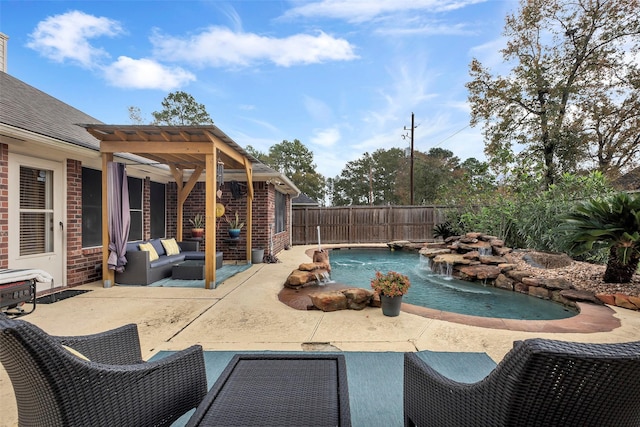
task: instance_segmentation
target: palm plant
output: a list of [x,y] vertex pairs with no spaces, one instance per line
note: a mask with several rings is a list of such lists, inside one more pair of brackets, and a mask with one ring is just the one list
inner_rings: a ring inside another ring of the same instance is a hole
[[449,237],[454,235],[455,233],[452,227],[450,222],[446,221],[446,222],[438,224],[433,228],[433,234],[434,238],[438,238],[440,237],[444,240],[445,240]]
[[565,217],[563,227],[571,241],[571,249],[580,255],[593,249],[595,244],[609,249],[609,255],[603,280],[608,283],[626,283],[630,282],[638,266],[640,259],[640,195],[632,196],[626,193],[618,193],[606,199],[600,200],[591,200],[576,207],[575,211]]

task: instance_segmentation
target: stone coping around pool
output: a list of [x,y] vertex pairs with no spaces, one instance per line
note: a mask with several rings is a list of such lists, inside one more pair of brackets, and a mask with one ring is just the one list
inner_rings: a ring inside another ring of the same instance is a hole
[[[609,307],[585,302],[577,302],[578,314],[569,318],[553,320],[522,320],[499,318],[494,318],[466,315],[427,308],[404,303],[400,309],[404,312],[428,318],[467,325],[493,329],[501,329],[513,331],[556,333],[579,333],[610,332],[621,326],[621,321],[615,316],[615,311]],[[297,310],[316,310],[309,295],[323,293],[332,293],[353,288],[347,285],[338,283],[332,283],[324,285],[311,285],[298,288],[283,288],[278,295],[279,301]],[[361,308],[361,310],[374,310],[379,308],[370,306]]]

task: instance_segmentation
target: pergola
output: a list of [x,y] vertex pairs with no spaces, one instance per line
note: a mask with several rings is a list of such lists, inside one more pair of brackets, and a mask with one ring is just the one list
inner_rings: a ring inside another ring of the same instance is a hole
[[177,222],[176,239],[182,241],[183,207],[186,199],[204,172],[206,199],[205,217],[207,226],[205,230],[205,288],[209,289],[215,287],[216,275],[215,261],[216,243],[216,200],[217,182],[216,169],[219,162],[224,164],[225,169],[244,171],[248,188],[247,195],[247,233],[246,260],[251,258],[253,189],[252,180],[252,163],[257,161],[244,151],[241,147],[214,125],[200,126],[171,126],[86,124],[82,126],[92,135],[100,141],[100,151],[102,159],[102,212],[103,268],[103,281],[114,280],[114,271],[108,269],[109,242],[108,221],[108,184],[106,171],[108,163],[113,161],[114,155],[127,153],[147,159],[151,163],[168,165],[170,171],[177,184]]

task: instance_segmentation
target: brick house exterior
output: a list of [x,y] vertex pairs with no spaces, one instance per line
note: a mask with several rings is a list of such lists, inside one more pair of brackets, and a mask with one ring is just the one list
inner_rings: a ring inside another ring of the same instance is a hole
[[[102,245],[83,245],[83,221],[87,218],[83,209],[83,198],[91,190],[83,187],[83,170],[102,170],[99,142],[78,124],[103,123],[94,118],[5,73],[0,70],[0,180],[0,268],[40,268],[54,275],[56,286],[71,287],[102,279]],[[253,164],[253,184],[254,188],[253,211],[252,248],[265,248],[265,253],[277,254],[291,243],[291,199],[300,193],[287,177],[259,162]],[[144,164],[133,156],[122,156],[114,160],[126,163],[128,176],[142,181],[142,240],[151,236],[151,184],[158,183],[165,187],[165,237],[176,236],[177,186],[168,168]],[[23,218],[29,218],[29,212],[22,207],[24,199],[21,178],[31,173],[44,173],[32,182],[46,184],[51,179],[52,208],[43,212],[51,232],[51,246],[41,254],[22,254]],[[204,211],[205,198],[204,183],[199,182],[189,196],[184,206],[183,236],[190,236],[189,218]],[[221,222],[217,237],[217,250],[223,250],[225,260],[245,260],[247,241],[227,242],[225,224]],[[218,201],[224,204],[228,212],[246,212],[246,197],[233,198],[231,188],[231,180],[242,184],[243,174],[227,171],[229,179],[221,188],[223,197]],[[275,234],[273,229],[276,213],[276,192],[285,197],[285,229]],[[48,290],[38,288],[39,293]]]

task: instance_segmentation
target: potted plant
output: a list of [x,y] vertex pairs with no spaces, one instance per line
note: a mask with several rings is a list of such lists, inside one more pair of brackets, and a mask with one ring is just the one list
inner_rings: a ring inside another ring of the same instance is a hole
[[240,232],[244,225],[244,222],[239,219],[238,211],[236,211],[234,216],[230,218],[226,215],[224,217],[229,226],[229,234],[230,238],[239,238]]
[[204,232],[204,217],[200,214],[196,214],[194,218],[193,219],[189,219],[189,221],[192,225],[192,227],[191,234],[193,238],[200,238],[203,236]]
[[380,297],[383,314],[387,316],[399,316],[402,300],[402,296],[407,293],[410,286],[410,281],[407,276],[393,271],[389,271],[385,275],[377,270],[375,278],[371,282],[371,286]]

